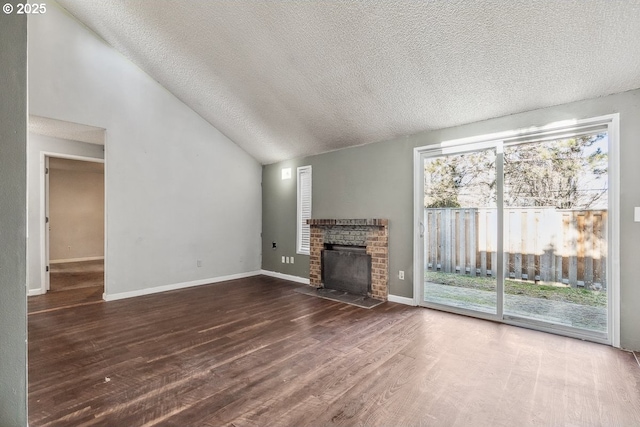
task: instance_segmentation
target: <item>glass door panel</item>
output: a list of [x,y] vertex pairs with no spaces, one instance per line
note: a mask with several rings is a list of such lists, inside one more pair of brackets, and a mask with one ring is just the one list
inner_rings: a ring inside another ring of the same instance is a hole
[[597,332],[607,333],[607,284],[606,273],[607,255],[608,177],[608,140],[606,132],[572,138],[508,146],[504,150],[504,316]]
[[496,149],[436,157],[423,157],[424,195],[423,238],[424,270],[423,305],[441,305],[497,315],[498,293],[497,269],[498,251],[498,222],[496,168]]

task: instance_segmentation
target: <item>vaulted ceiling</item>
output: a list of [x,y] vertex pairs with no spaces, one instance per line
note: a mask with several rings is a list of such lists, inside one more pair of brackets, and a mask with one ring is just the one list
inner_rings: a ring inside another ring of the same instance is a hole
[[640,0],[446,0],[330,1],[176,0],[154,1],[132,0],[58,0],[61,5],[259,161],[269,163],[392,138],[628,90],[640,87]]

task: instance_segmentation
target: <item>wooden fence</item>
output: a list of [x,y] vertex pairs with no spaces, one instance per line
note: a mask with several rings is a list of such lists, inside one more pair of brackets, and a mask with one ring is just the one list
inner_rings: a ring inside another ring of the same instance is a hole
[[[560,210],[553,208],[510,208],[504,210],[504,227],[505,277],[513,279],[564,283],[572,286],[593,289],[606,288],[607,224],[607,210]],[[497,210],[476,208],[464,209],[442,208],[425,208],[424,216],[425,232],[424,237],[426,270],[482,276],[496,276],[497,260]]]

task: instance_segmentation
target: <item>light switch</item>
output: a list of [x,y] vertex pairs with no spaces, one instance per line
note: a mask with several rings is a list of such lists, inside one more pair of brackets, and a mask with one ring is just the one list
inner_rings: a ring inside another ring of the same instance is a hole
[[634,216],[634,221],[636,222],[640,222],[640,207],[635,207]]

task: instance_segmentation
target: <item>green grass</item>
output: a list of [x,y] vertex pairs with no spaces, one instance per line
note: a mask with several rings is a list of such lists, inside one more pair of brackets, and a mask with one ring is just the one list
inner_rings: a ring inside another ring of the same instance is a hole
[[[600,307],[605,307],[607,298],[605,292],[574,288],[560,285],[558,286],[541,284],[505,279],[505,294],[514,295],[519,295],[548,300],[567,302],[589,306]],[[466,288],[490,291],[496,292],[496,283],[495,279],[488,277],[476,277],[459,274],[427,271],[425,274],[425,280],[434,283]]]

